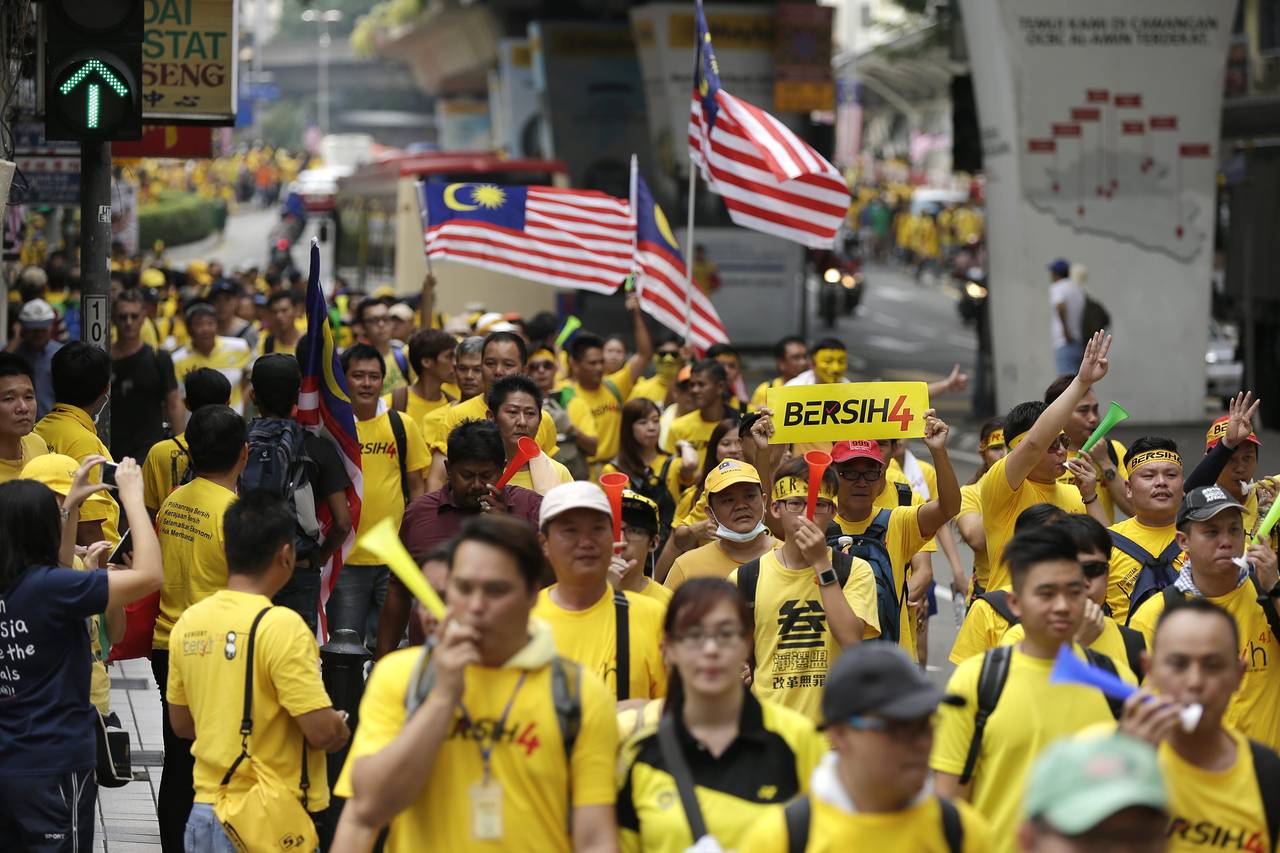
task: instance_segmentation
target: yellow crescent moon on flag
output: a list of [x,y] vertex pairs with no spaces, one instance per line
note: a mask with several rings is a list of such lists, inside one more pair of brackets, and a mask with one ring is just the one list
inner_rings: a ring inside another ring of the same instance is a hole
[[477,209],[479,205],[471,204],[465,204],[457,200],[456,194],[459,189],[468,186],[464,183],[455,183],[447,186],[443,193],[443,198],[445,203],[448,208],[460,211],[471,211]]
[[655,204],[653,210],[655,222],[659,231],[668,244],[674,249],[679,251],[679,246],[670,227],[669,223],[662,209]]

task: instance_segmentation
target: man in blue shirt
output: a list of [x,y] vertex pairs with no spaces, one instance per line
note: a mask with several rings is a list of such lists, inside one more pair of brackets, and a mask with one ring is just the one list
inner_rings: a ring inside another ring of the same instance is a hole
[[20,340],[14,352],[28,362],[34,374],[37,403],[37,420],[49,412],[54,404],[54,398],[51,371],[51,359],[62,345],[52,340],[52,331],[57,315],[51,305],[43,299],[32,299],[24,304],[19,312]]

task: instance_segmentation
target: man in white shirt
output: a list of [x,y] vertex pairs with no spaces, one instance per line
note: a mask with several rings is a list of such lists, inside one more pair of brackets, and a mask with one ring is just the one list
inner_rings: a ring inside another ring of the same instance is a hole
[[1078,283],[1070,277],[1070,263],[1060,257],[1048,266],[1051,281],[1050,294],[1052,312],[1051,332],[1058,375],[1075,373],[1083,354],[1082,322],[1085,302],[1084,292]]

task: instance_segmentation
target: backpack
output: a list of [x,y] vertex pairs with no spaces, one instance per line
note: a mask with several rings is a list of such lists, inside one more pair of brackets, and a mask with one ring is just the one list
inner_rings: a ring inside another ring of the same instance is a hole
[[249,425],[247,461],[238,481],[239,494],[255,489],[262,489],[286,498],[295,520],[295,551],[300,557],[309,553],[320,544],[320,527],[316,512],[315,499],[309,467],[315,463],[306,455],[305,442],[306,431],[297,423],[289,418],[255,418]]
[[[602,387],[606,388],[616,400],[619,406],[624,405],[625,401],[619,388],[609,378],[604,378],[601,382]],[[561,405],[567,409],[570,400],[577,394],[577,390],[575,386],[571,384],[561,389],[559,398]]]
[[[1008,677],[1014,646],[999,646],[987,651],[983,656],[977,688],[977,706],[975,712],[973,733],[959,783],[963,785],[971,781],[980,752],[986,724],[996,707]],[[1088,663],[1114,675],[1118,673],[1111,659],[1086,647],[1084,651]],[[1119,721],[1122,711],[1122,701],[1107,697],[1106,701],[1113,716]]]
[[905,598],[907,586],[905,572],[901,588],[895,582],[893,562],[884,543],[892,510],[882,507],[862,534],[850,535],[842,532],[837,522],[832,522],[827,531],[827,541],[840,552],[861,558],[871,565],[876,584],[878,617],[880,625],[880,634],[878,640],[895,643],[899,642],[901,630],[901,604]]
[[191,460],[189,448],[183,445],[181,441],[175,436],[173,440],[178,449],[187,457],[187,464],[182,474],[178,474],[177,456],[171,454],[170,463],[171,468],[170,493],[180,486],[188,484],[194,479],[195,475]]
[[[1117,624],[1125,648],[1127,664],[1134,675],[1141,681],[1142,674],[1141,654],[1146,648],[1145,638],[1139,631]],[[1008,602],[1009,591],[1001,589],[983,593],[978,596],[988,604],[1011,627],[1020,623],[1020,619],[1012,612]],[[1104,605],[1104,612],[1110,615],[1109,611]]]
[[1086,293],[1084,297],[1084,305],[1081,322],[1081,340],[1088,341],[1094,334],[1109,327],[1111,323],[1110,314],[1104,306],[1090,295]]
[[[812,811],[810,794],[805,794],[790,802],[784,809],[788,853],[804,853],[808,845]],[[949,799],[939,796],[938,800],[941,814],[942,831],[949,853],[961,853],[963,848],[964,834],[963,824],[958,809]]]
[[[738,570],[737,585],[753,618],[760,571],[760,558],[756,558],[740,566]],[[832,567],[836,573],[838,586],[843,589],[851,574],[853,563],[851,556],[838,550],[833,550],[832,557]]]
[[401,413],[391,408],[387,413],[390,426],[397,451],[396,455],[399,467],[401,496],[406,508],[410,502],[410,491],[409,487],[406,455],[407,441],[407,436]]
[[402,376],[407,382],[411,381],[412,376],[407,358],[402,348],[398,347],[392,346],[390,352]]
[[1152,595],[1163,590],[1174,583],[1179,573],[1172,567],[1174,562],[1182,550],[1174,540],[1157,556],[1153,556],[1145,549],[1132,540],[1112,530],[1108,530],[1114,547],[1136,561],[1141,567],[1129,597],[1130,606],[1126,624],[1131,620],[1139,605]]
[[[671,530],[676,504],[667,486],[667,480],[676,457],[672,455],[667,458],[655,476],[651,470],[648,476],[642,479],[628,473],[630,490],[651,500],[657,505],[660,525],[660,539],[664,541]],[[617,458],[611,463],[619,472],[626,473]]]
[[1008,590],[998,589],[982,593],[976,597],[983,600],[1002,618],[1008,623],[1009,627],[1019,624],[1020,620],[1012,611],[1008,602]]

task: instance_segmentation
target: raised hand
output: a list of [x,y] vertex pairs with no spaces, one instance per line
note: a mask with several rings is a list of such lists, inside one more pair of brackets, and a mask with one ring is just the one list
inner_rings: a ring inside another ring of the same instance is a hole
[[946,423],[936,416],[936,410],[930,409],[925,412],[925,429],[924,442],[932,452],[945,448],[949,433],[949,427]]
[[74,474],[71,486],[64,500],[64,509],[79,508],[90,495],[108,488],[106,484],[102,483],[100,477],[98,482],[91,482],[90,477],[94,468],[108,459],[101,455],[91,455],[86,458]]
[[1254,399],[1251,391],[1238,393],[1229,403],[1228,409],[1229,417],[1227,430],[1224,440],[1228,447],[1235,448],[1252,433],[1252,420],[1260,405],[1260,399]]
[[1102,380],[1107,374],[1109,367],[1108,354],[1113,337],[1100,330],[1087,342],[1077,377],[1089,387]]

